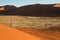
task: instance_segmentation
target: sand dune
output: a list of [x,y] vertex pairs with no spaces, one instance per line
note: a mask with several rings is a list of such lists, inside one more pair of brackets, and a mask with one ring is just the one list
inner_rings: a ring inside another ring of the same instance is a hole
[[5,10],[3,6],[1,9],[0,7],[0,11]]
[[58,3],[57,3],[52,7],[60,7],[60,4]]
[[24,32],[16,30],[16,29],[11,28],[4,25],[0,24],[0,40],[40,40],[40,38],[34,36]]
[[[6,5],[2,7],[5,7],[5,10],[4,11],[0,11],[1,15],[15,15],[28,16],[34,16],[47,17],[60,17],[60,10],[59,12],[60,8],[60,4],[30,4],[32,5],[27,5],[19,7],[11,6],[10,5],[6,6]],[[54,6],[55,6],[55,7],[54,8]],[[57,9],[57,7],[58,7],[58,8]]]
[[60,40],[60,31],[55,30],[56,28],[52,30],[50,29],[43,29],[39,30],[41,29],[31,28],[25,28],[21,29],[18,29],[24,32],[26,32],[35,36],[42,38],[42,40]]

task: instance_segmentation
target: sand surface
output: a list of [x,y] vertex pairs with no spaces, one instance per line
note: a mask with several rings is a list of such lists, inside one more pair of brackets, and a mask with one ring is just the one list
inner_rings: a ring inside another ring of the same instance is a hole
[[3,6],[1,9],[0,7],[0,11],[1,11],[5,10]]
[[58,3],[57,3],[52,7],[60,7],[60,4]]
[[22,31],[30,34],[36,36],[40,38],[42,38],[42,40],[60,40],[60,29],[59,32],[56,28],[51,30],[52,29],[43,29],[39,30],[41,29],[31,28],[25,28],[21,29],[18,29]]
[[22,31],[17,30],[6,26],[2,24],[0,24],[0,40],[41,40],[41,38],[35,36],[24,32]]

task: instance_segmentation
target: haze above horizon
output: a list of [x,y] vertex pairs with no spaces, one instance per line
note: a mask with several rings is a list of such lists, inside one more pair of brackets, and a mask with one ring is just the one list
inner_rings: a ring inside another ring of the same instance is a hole
[[49,4],[60,3],[60,0],[0,0],[0,6],[7,5],[14,5],[18,7],[21,6],[32,4],[39,4],[37,3],[42,4]]

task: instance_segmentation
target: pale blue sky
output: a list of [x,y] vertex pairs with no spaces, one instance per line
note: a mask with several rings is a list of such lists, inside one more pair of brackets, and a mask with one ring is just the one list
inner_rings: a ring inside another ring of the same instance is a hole
[[5,5],[10,5],[21,6],[26,5],[39,3],[42,4],[49,4],[60,3],[60,0],[0,0],[0,6]]

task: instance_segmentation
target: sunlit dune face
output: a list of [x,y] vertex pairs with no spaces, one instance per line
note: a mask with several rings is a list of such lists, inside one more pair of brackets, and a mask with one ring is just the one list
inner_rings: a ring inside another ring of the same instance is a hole
[[52,7],[60,7],[60,4],[56,4]]
[[9,27],[2,24],[0,24],[0,40],[41,40],[41,38],[39,38],[30,34],[29,34],[25,32],[14,29]]
[[0,10],[1,12],[1,10],[5,10],[4,7],[1,7]]

